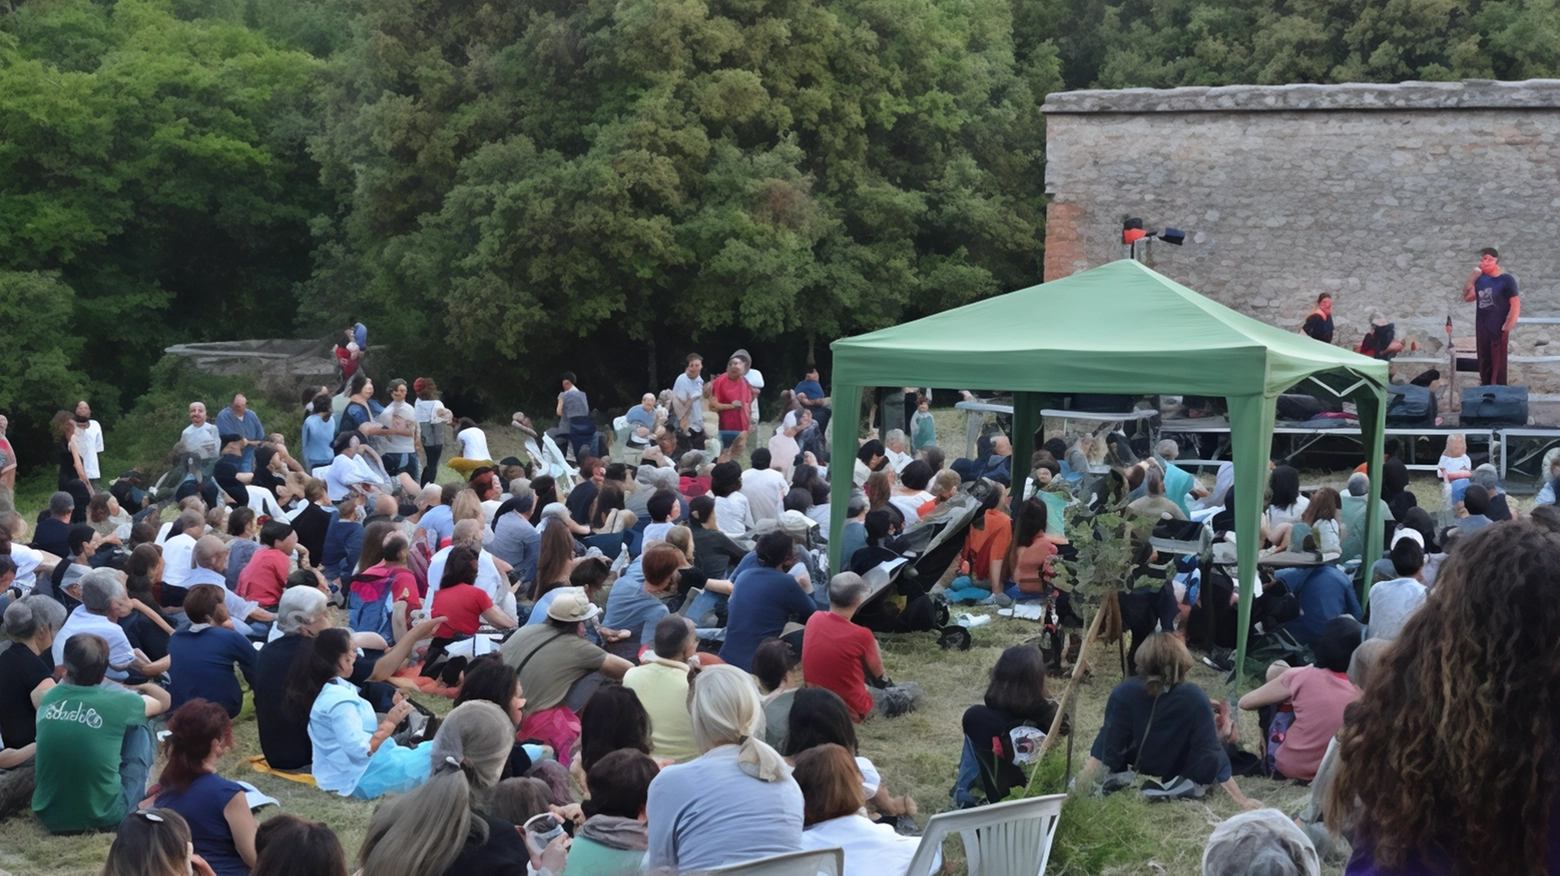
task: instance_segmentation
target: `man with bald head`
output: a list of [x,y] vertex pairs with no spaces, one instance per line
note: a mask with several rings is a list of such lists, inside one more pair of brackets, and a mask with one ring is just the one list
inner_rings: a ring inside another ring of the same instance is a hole
[[248,408],[247,398],[241,394],[236,394],[230,406],[218,413],[216,420],[217,429],[220,434],[238,434],[244,439],[241,468],[242,472],[253,472],[254,448],[263,443],[266,437],[266,432],[258,414]]
[[[214,584],[222,588],[223,600],[228,616],[233,620],[233,629],[252,637],[262,639],[269,633],[271,623],[276,616],[260,608],[256,602],[246,600],[226,587],[226,574],[230,553],[229,545],[216,536],[207,534],[197,538],[192,551],[193,568],[183,582],[186,590],[201,584]],[[179,624],[181,629],[189,627],[187,618]]]
[[440,586],[448,557],[454,547],[466,547],[479,552],[478,570],[474,586],[487,594],[492,603],[513,619],[519,620],[516,599],[506,575],[510,565],[497,560],[492,553],[483,547],[486,530],[480,520],[465,519],[455,523],[451,546],[442,549],[430,559],[427,578],[429,587],[423,604],[430,605]]

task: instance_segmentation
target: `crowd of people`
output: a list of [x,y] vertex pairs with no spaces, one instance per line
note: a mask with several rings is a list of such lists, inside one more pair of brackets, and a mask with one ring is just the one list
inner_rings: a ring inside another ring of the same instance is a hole
[[[237,396],[214,419],[195,401],[177,445],[174,494],[158,502],[132,470],[105,488],[96,461],[103,439],[84,402],[60,423],[60,486],[34,528],[16,511],[0,512],[0,596],[7,647],[0,651],[0,804],[28,807],[47,832],[118,831],[105,873],[344,873],[348,856],[327,828],[283,814],[258,822],[242,785],[218,772],[247,699],[258,729],[257,767],[377,806],[357,859],[367,873],[695,871],[802,849],[844,847],[847,873],[905,872],[918,844],[915,800],[894,793],[859,747],[855,727],[918,709],[920,687],[888,678],[877,635],[933,630],[945,604],[1041,600],[1048,617],[1070,613],[1056,569],[1078,555],[1067,530],[1102,465],[1118,479],[1112,501],[1140,543],[1159,525],[1205,524],[1221,540],[1233,530],[1232,470],[1222,468],[1211,491],[1178,465],[1176,443],[1161,440],[1138,460],[1120,435],[1051,439],[1023,467],[1005,435],[983,436],[975,458],[950,460],[936,444],[925,396],[848,460],[828,459],[829,400],[812,368],[782,398],[771,438],[759,447],[757,392],[764,382],[743,350],[709,383],[695,354],[674,384],[623,413],[612,448],[574,375],[563,376],[553,437],[566,457],[492,460],[487,433],[443,406],[433,379],[391,380],[382,405],[355,338],[344,343],[342,387],[307,386],[297,455]],[[1453,793],[1421,781],[1432,769],[1463,778],[1516,750],[1426,716],[1412,723],[1411,761],[1381,755],[1396,709],[1422,712],[1427,701],[1471,721],[1487,714],[1491,698],[1453,690],[1464,666],[1410,659],[1393,642],[1417,641],[1416,655],[1449,641],[1451,604],[1486,608],[1481,672],[1539,678],[1548,611],[1535,601],[1560,546],[1544,512],[1518,523],[1499,484],[1453,436],[1440,463],[1447,509],[1419,509],[1395,455],[1380,464],[1387,555],[1363,557],[1367,472],[1306,495],[1293,468],[1273,469],[1261,537],[1272,554],[1306,558],[1267,580],[1257,615],[1297,648],[1236,704],[1216,701],[1190,680],[1189,625],[1225,592],[1183,572],[1120,595],[1132,676],[1112,691],[1080,784],[1170,798],[1201,796],[1219,784],[1244,808],[1262,810],[1236,783],[1243,775],[1315,782],[1314,804],[1297,822],[1253,814],[1214,833],[1208,866],[1244,857],[1216,854],[1220,842],[1299,849],[1297,860],[1343,854],[1349,834],[1362,873],[1492,860],[1475,836],[1542,866],[1547,809],[1495,798],[1476,818],[1453,819],[1423,802]],[[1005,798],[1046,733],[1072,730],[1048,692],[1047,675],[1066,654],[1023,645],[1002,652],[981,702],[967,709],[951,805],[964,808]],[[945,574],[884,576],[907,548],[906,531],[956,518],[969,520]],[[1531,741],[1532,791],[1546,800],[1547,694],[1537,685],[1501,695],[1546,717],[1498,736]],[[852,479],[838,570],[827,563],[831,476]],[[1243,750],[1230,705],[1260,713],[1260,751]],[[442,720],[417,703],[430,690],[456,698]],[[513,423],[534,448],[545,437],[520,413]],[[1362,603],[1354,577],[1376,582]]]

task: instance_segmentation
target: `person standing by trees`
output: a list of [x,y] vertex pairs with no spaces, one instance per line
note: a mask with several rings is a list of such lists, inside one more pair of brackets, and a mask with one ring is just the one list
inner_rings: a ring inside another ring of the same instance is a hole
[[1464,301],[1476,302],[1476,335],[1478,364],[1482,385],[1505,385],[1507,381],[1507,359],[1509,335],[1520,317],[1520,300],[1516,278],[1502,271],[1497,250],[1491,246],[1480,250],[1480,264],[1470,276],[1464,288]]
[[724,459],[736,459],[743,453],[750,424],[750,407],[754,399],[754,390],[745,377],[744,361],[734,355],[729,361],[727,371],[710,382],[708,392],[712,408],[719,416],[719,433]]
[[702,377],[702,357],[697,353],[690,353],[687,357],[685,371],[674,381],[672,401],[672,419],[678,438],[678,448],[702,448],[704,444],[702,400],[704,396],[705,381]]
[[265,441],[266,432],[258,414],[248,409],[246,396],[236,393],[230,406],[219,412],[216,419],[217,430],[221,435],[238,434],[244,439],[244,443],[240,468],[241,472],[253,472],[254,448]]
[[91,410],[87,401],[79,400],[74,410],[74,422],[77,435],[77,450],[80,456],[85,481],[89,489],[96,493],[101,477],[98,459],[98,454],[104,450],[102,425],[91,417]]
[[17,463],[15,452],[6,435],[8,427],[8,418],[0,413],[0,512],[14,511],[14,492]]
[[74,510],[71,517],[71,523],[85,523],[86,506],[90,503],[91,493],[79,451],[80,441],[70,412],[61,410],[53,417],[52,428],[55,437],[54,454],[58,468],[57,489],[70,495],[74,501]]
[[438,469],[444,443],[445,426],[452,422],[453,415],[438,398],[437,386],[432,378],[419,377],[413,383],[413,390],[418,398],[414,406],[421,444],[426,456],[426,460],[420,481],[425,486],[433,482]]

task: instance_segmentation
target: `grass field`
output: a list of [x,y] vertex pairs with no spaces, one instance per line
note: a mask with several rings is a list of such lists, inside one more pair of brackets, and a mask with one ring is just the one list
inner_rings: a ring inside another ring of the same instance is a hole
[[[860,728],[862,754],[874,760],[892,794],[910,793],[919,805],[922,821],[948,807],[961,744],[960,717],[965,708],[981,699],[989,670],[1003,648],[1039,637],[1038,624],[994,616],[991,624],[973,630],[974,646],[966,652],[940,650],[932,633],[880,637],[886,666],[894,680],[919,682],[926,694],[921,711],[895,720],[872,719]],[[1198,874],[1202,849],[1213,826],[1239,809],[1227,795],[1217,790],[1202,800],[1150,804],[1139,796],[1125,792],[1106,798],[1074,797],[1065,806],[1049,870],[1050,874]],[[327,823],[336,831],[353,859],[374,806],[250,770],[242,758],[259,752],[256,725],[247,710],[234,725],[237,748],[220,765],[224,776],[251,782],[281,802],[280,810]],[[107,834],[62,838],[49,837],[26,813],[0,823],[0,869],[23,876],[92,873],[100,868],[113,837]],[[1081,688],[1074,721],[1073,770],[1081,765],[1102,721],[1105,700],[1122,675],[1116,645],[1097,645],[1089,656],[1093,675]],[[1303,806],[1309,790],[1294,783],[1240,778],[1244,793],[1293,815]],[[489,427],[491,450],[499,457],[518,449],[515,429]],[[1217,698],[1225,694],[1222,676],[1198,664],[1192,678]],[[1041,768],[1050,781],[1058,781],[1068,750],[1064,741]],[[962,418],[950,410],[939,412],[939,432],[947,436],[962,435]],[[1440,497],[1433,481],[1415,482],[1422,503],[1436,508]],[[1258,739],[1255,714],[1242,715],[1242,738]],[[1307,472],[1306,483],[1341,483],[1343,476]],[[447,711],[450,701],[435,697],[418,698],[437,712]],[[1063,681],[1053,678],[1052,695],[1060,697]],[[258,814],[263,819],[280,811],[270,806]],[[961,860],[954,840],[949,860]]]

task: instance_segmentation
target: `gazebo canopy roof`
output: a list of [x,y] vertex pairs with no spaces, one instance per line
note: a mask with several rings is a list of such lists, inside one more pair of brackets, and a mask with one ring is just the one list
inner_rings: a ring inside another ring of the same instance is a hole
[[1020,392],[1169,393],[1221,396],[1275,396],[1314,373],[1361,378],[1378,389],[1388,381],[1388,364],[1249,318],[1133,261],[1123,259],[1065,278],[832,343],[835,376],[857,386],[909,384],[1011,390]]

